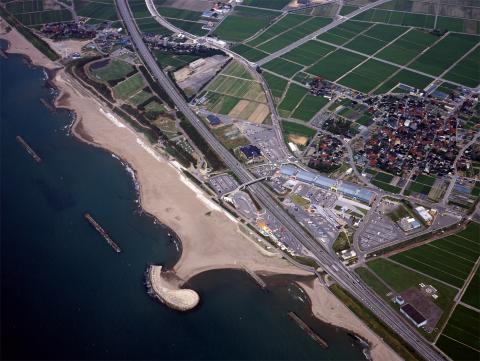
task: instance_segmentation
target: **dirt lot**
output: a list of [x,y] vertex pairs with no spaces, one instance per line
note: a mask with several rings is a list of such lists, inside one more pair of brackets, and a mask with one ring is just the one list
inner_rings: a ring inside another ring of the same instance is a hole
[[214,2],[215,1],[203,0],[167,0],[162,6],[172,7],[180,9],[184,9],[194,11],[202,11],[200,12],[207,10],[211,8]]
[[309,139],[308,138],[308,137],[292,134],[289,134],[288,136],[288,140],[298,145],[305,146],[307,145]]

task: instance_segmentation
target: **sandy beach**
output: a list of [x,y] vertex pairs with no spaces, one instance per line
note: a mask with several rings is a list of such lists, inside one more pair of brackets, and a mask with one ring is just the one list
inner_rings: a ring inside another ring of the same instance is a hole
[[[142,208],[174,231],[181,240],[183,252],[179,261],[173,270],[181,283],[202,272],[214,269],[246,267],[261,274],[281,274],[308,275],[305,271],[297,268],[281,258],[277,253],[268,254],[239,231],[238,224],[229,217],[188,181],[173,165],[153,151],[148,142],[113,115],[63,70],[58,70],[53,81],[62,93],[56,105],[76,111],[76,122],[72,130],[73,134],[86,142],[105,149],[121,158],[134,169],[137,182],[140,186],[140,199]],[[324,287],[316,280],[312,286],[301,284],[312,300],[312,311],[319,319],[352,331],[364,338],[373,346],[371,352],[374,360],[400,360],[400,358]],[[0,34],[0,38],[6,39],[12,44],[7,53],[20,53],[28,56],[34,64],[51,69],[58,68],[57,64],[53,63],[25,40],[15,29],[7,34]]]

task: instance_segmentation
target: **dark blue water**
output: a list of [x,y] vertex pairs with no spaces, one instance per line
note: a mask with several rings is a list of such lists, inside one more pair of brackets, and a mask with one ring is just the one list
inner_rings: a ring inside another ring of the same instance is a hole
[[[183,314],[168,309],[147,295],[143,283],[147,263],[173,265],[179,254],[167,236],[166,230],[138,210],[133,180],[121,163],[106,152],[86,145],[66,134],[72,117],[65,111],[51,113],[38,99],[52,97],[52,91],[44,86],[43,70],[29,68],[20,56],[11,55],[8,60],[1,60],[1,359],[293,359],[354,360],[363,359],[361,347],[345,332],[311,319],[311,324],[331,346],[324,351],[287,317],[288,310],[295,310],[306,318],[309,314],[308,305],[300,300],[301,292],[290,284],[272,286],[268,292],[261,291],[245,274],[235,271],[220,271],[205,273],[192,280],[189,285],[200,292],[202,302],[196,310]],[[122,254],[116,254],[82,217],[85,211],[92,213],[123,249]],[[15,140],[16,135],[21,135],[44,160],[38,165]]]

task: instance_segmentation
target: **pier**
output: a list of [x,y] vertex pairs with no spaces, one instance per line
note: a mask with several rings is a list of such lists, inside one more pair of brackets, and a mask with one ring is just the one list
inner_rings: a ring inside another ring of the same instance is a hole
[[40,163],[42,160],[38,155],[30,146],[21,136],[16,136],[16,140],[20,143],[30,156],[38,163]]
[[328,348],[328,343],[324,340],[313,330],[298,316],[293,312],[289,312],[288,315],[299,327],[303,330],[316,342],[324,349]]
[[89,213],[85,213],[84,216],[85,218],[95,229],[107,242],[117,253],[120,253],[121,251],[120,247],[114,242],[108,234],[93,218]]
[[242,268],[262,289],[266,289],[266,285],[267,286],[264,280],[257,275],[256,273],[245,266],[242,267]]

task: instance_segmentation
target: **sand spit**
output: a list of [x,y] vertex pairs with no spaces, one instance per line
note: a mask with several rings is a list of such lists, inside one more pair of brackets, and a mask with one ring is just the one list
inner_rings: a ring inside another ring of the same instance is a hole
[[[71,133],[87,143],[104,148],[115,154],[131,166],[140,185],[139,191],[142,208],[173,229],[181,239],[183,252],[173,271],[180,279],[178,287],[195,275],[208,270],[247,267],[251,270],[263,275],[284,274],[307,275],[305,271],[299,269],[282,259],[278,253],[265,254],[263,250],[237,230],[239,226],[221,211],[212,211],[193,190],[182,181],[183,176],[166,159],[155,157],[139,144],[139,139],[145,144],[149,144],[121,121],[123,127],[117,126],[99,110],[109,111],[81,87],[61,69],[52,80],[61,93],[56,105],[74,110],[76,114],[76,121]],[[323,321],[351,330],[370,342],[372,346],[372,357],[376,361],[401,359],[325,288],[316,280],[314,286],[301,283],[311,300],[313,314]],[[17,32],[13,30],[7,34],[0,34],[0,37],[14,44],[6,53],[20,53],[29,57],[33,64],[54,70],[58,66],[44,56]]]
[[147,283],[150,292],[153,292],[156,297],[170,308],[180,311],[187,311],[196,307],[199,302],[199,297],[198,293],[190,289],[179,289],[169,283],[162,275],[162,266],[150,266],[147,272]]

